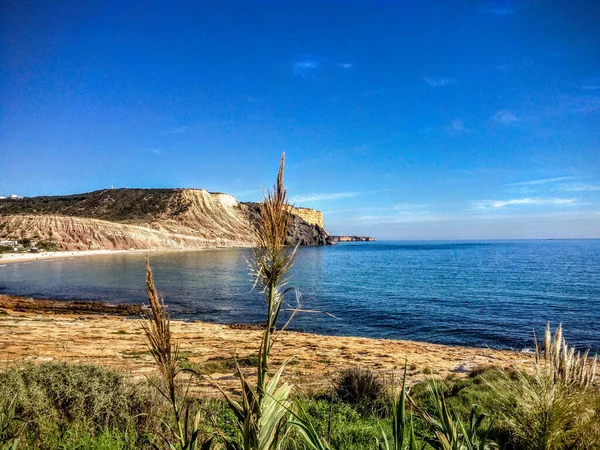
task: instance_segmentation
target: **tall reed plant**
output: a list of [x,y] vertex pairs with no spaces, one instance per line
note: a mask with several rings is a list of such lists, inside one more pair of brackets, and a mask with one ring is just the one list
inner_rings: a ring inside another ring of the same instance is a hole
[[[160,374],[160,380],[152,383],[160,393],[170,404],[173,418],[173,423],[164,422],[164,426],[168,429],[170,436],[161,436],[165,444],[172,450],[195,450],[199,447],[203,450],[209,450],[212,443],[212,437],[202,443],[199,442],[199,431],[201,414],[199,410],[193,418],[190,414],[191,404],[188,395],[190,379],[186,388],[179,383],[178,376],[182,371],[182,360],[178,341],[173,338],[170,326],[170,319],[165,307],[164,301],[160,298],[154,283],[152,270],[148,258],[146,258],[146,279],[147,293],[151,314],[145,317],[142,326],[150,353]],[[155,448],[159,448],[155,443]]]
[[569,386],[587,389],[594,383],[595,379],[598,360],[597,353],[593,358],[589,358],[590,348],[582,353],[576,351],[575,347],[570,347],[565,340],[563,334],[562,323],[557,327],[553,338],[549,322],[545,329],[543,347],[538,343],[537,339],[534,334],[535,354],[535,366],[534,368],[537,373],[542,373],[551,378],[554,384],[563,384],[568,387]]
[[512,435],[515,445],[532,450],[555,450],[568,448],[589,449],[600,449],[600,399],[597,387],[593,386],[598,358],[588,359],[589,352],[575,354],[575,349],[566,345],[560,325],[553,336],[549,325],[545,329],[543,349],[535,339],[535,356],[532,374],[518,372],[513,380],[507,377],[496,387],[499,410]]
[[[382,441],[377,441],[378,450],[417,450],[418,447],[414,432],[412,420],[408,423],[408,416],[406,408],[408,395],[406,385],[407,365],[405,362],[404,372],[401,389],[398,397],[395,392],[394,383],[392,381],[392,435],[390,440],[382,429]],[[407,445],[405,447],[406,435],[407,429],[409,437]]]
[[294,263],[297,247],[293,248],[286,246],[286,240],[291,217],[291,209],[284,184],[285,154],[282,154],[277,179],[273,189],[264,194],[264,200],[260,207],[260,221],[257,228],[257,245],[253,251],[253,256],[249,264],[255,283],[255,287],[259,287],[264,296],[266,305],[266,322],[258,352],[256,385],[251,384],[238,365],[237,370],[242,386],[242,398],[240,403],[222,390],[224,396],[236,415],[238,428],[240,433],[236,441],[226,440],[227,449],[260,450],[273,450],[280,449],[288,430],[288,423],[292,404],[290,398],[292,386],[285,382],[280,384],[281,375],[289,359],[272,375],[270,375],[270,356],[273,344],[281,330],[278,326],[286,294],[294,289],[288,286],[289,272]]

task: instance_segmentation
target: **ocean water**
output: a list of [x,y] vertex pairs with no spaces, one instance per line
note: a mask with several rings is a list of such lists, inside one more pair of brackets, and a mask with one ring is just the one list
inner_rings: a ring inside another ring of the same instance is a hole
[[[290,282],[301,294],[302,309],[311,311],[298,314],[291,323],[290,329],[326,334],[417,340],[429,342],[522,350],[532,347],[533,329],[539,336],[548,320],[554,327],[562,321],[569,344],[600,350],[600,240],[530,240],[526,241],[434,242],[402,242],[348,243],[327,247],[300,248]],[[264,298],[253,286],[247,267],[248,249],[221,249],[178,253],[154,253],[150,255],[156,284],[172,314],[179,318],[223,323],[260,322],[264,316]],[[145,301],[144,256],[139,254],[121,254],[3,265],[0,259],[0,292],[41,298],[97,300],[112,303],[141,303]],[[290,309],[298,305],[296,295],[288,297]]]

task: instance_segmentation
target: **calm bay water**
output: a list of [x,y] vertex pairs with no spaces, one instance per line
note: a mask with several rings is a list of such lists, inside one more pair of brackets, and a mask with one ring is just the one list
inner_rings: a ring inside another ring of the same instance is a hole
[[[304,308],[320,312],[302,313],[293,318],[291,329],[328,334],[419,340],[440,343],[520,349],[532,347],[532,329],[541,334],[547,320],[554,325],[563,322],[568,343],[600,351],[600,240],[555,240],[551,241],[408,242],[347,243],[334,247],[300,248],[291,283],[301,291]],[[245,259],[252,254],[248,249],[223,250],[150,254],[156,283],[173,315],[185,319],[229,323],[261,321],[264,316],[263,300],[259,292],[253,290]],[[144,256],[139,254],[122,254],[3,265],[0,259],[0,293],[15,294],[41,298],[98,300],[113,303],[141,303],[145,301],[144,280]],[[290,305],[295,307],[296,299],[291,295]]]

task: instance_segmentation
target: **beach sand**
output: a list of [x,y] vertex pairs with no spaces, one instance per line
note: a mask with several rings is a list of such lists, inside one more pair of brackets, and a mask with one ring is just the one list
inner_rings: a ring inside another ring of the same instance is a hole
[[[117,369],[138,378],[156,373],[146,346],[139,318],[108,315],[112,311],[97,311],[95,315],[80,311],[75,315],[66,307],[41,308],[38,301],[28,299],[29,306],[14,297],[0,296],[0,369],[25,362],[63,361],[97,364]],[[419,342],[351,337],[325,336],[295,332],[283,332],[273,348],[272,357],[273,367],[292,357],[293,361],[286,370],[286,379],[304,389],[313,390],[328,386],[341,369],[357,365],[367,367],[387,377],[400,374],[406,359],[408,366],[408,379],[411,384],[429,377],[465,376],[474,368],[493,366],[509,368],[521,368],[531,363],[531,355],[516,352],[442,345]],[[239,360],[257,355],[261,331],[211,323],[172,321],[172,328],[175,338],[179,340],[182,354],[190,364],[200,365],[221,360],[230,360],[235,354]],[[224,369],[211,376],[227,389],[236,392],[239,383],[232,369]],[[209,395],[218,395],[214,385],[206,381],[198,384],[195,389]],[[252,368],[244,368],[245,373],[253,374]]]
[[39,260],[45,260],[98,255],[114,254],[127,253],[147,253],[153,250],[88,250],[86,251],[58,251],[50,252],[28,253],[8,253],[0,254],[0,266],[7,263],[12,263],[27,262]]

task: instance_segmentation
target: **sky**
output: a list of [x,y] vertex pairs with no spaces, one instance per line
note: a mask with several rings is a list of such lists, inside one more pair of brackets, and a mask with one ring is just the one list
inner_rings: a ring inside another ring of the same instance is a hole
[[241,201],[257,201],[273,182],[282,152],[286,153],[286,183],[293,203],[323,211],[326,229],[333,234],[359,234],[384,239],[600,238],[600,1],[329,1],[51,1],[7,1],[0,2],[0,195],[59,195],[117,187],[192,187],[233,194]]

